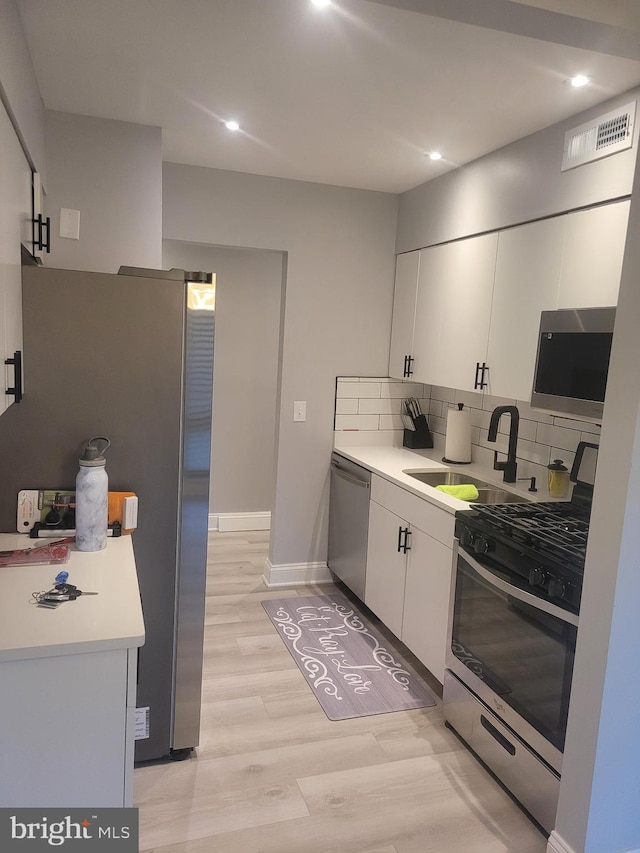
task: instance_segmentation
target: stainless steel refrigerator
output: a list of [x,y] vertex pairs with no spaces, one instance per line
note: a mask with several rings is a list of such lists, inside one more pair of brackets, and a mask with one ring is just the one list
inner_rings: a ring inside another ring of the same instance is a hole
[[[137,702],[139,722],[148,718],[148,736],[136,740],[136,761],[185,756],[199,741],[206,572],[215,310],[215,285],[185,279],[204,277],[173,270],[168,272],[120,268],[128,274],[106,274],[32,267],[23,267],[24,398],[0,417],[0,531],[16,531],[16,497],[20,489],[74,487],[80,444],[94,435],[106,436],[112,441],[106,460],[110,491],[133,490],[139,497],[138,526],[133,535],[147,639],[139,654]],[[117,589],[117,567],[112,580]]]

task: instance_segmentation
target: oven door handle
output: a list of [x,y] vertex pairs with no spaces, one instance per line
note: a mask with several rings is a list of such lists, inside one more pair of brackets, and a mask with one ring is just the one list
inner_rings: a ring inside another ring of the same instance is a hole
[[498,577],[479,563],[465,551],[459,550],[458,554],[479,576],[496,588],[520,601],[574,626],[578,627],[578,616],[519,588],[512,585]]

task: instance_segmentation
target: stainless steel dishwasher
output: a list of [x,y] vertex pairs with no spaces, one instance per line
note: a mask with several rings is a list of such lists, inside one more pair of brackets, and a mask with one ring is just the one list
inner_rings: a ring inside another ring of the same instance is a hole
[[371,472],[334,452],[331,458],[328,564],[332,572],[362,600],[364,600],[366,572]]

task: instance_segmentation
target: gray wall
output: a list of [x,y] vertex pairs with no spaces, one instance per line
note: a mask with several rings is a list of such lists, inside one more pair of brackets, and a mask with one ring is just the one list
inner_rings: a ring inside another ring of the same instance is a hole
[[[326,561],[329,458],[332,446],[335,376],[387,373],[393,286],[397,196],[167,163],[164,167],[164,238],[287,251],[287,261],[277,436],[276,494],[272,512],[271,562],[277,565]],[[307,422],[292,423],[293,400],[307,400]]]
[[[45,263],[51,267],[113,273],[117,272],[120,265],[160,268],[162,263],[161,132],[159,128],[52,111],[46,111],[46,138],[49,173],[47,188],[47,214],[51,216],[52,246]],[[80,210],[80,240],[58,237],[60,208]]]
[[163,267],[210,271],[216,273],[216,303],[214,377],[210,496],[210,514],[270,511],[273,502],[276,411],[281,294],[283,282],[283,253],[259,250],[237,249],[166,240],[163,244]]
[[[400,253],[471,235],[541,218],[557,212],[573,209],[630,194],[635,166],[635,150],[631,149],[565,172],[560,171],[562,161],[565,132],[595,117],[640,97],[640,90],[633,91],[513,143],[473,162],[402,194],[400,198],[396,250]],[[638,138],[638,119],[634,136]]]

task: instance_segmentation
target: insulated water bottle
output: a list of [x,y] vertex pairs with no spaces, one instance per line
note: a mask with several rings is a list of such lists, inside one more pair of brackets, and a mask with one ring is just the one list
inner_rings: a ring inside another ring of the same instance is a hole
[[76,480],[76,546],[78,550],[91,552],[104,549],[107,544],[108,516],[108,479],[104,454],[111,443],[105,437],[96,437],[90,439],[83,447],[83,453],[79,460],[79,469]]

